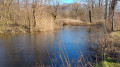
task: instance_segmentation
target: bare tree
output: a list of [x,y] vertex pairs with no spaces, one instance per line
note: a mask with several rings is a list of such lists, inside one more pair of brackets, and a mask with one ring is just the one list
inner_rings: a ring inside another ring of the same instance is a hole
[[38,0],[33,0],[32,6],[33,12],[33,17],[34,27],[36,27],[36,18],[35,14],[38,2]]
[[110,12],[109,10],[110,14],[109,12],[109,18],[111,26],[111,31],[114,31],[114,21],[115,11],[117,4],[117,0],[112,0],[110,8]]
[[91,9],[89,9],[89,19],[92,24],[92,13],[94,8],[95,2],[94,0],[89,0],[89,1],[91,4]]
[[53,11],[51,11],[51,15],[53,16],[54,20],[56,20],[58,14],[58,10],[60,5],[58,0],[55,0],[53,3]]
[[105,12],[104,17],[105,21],[104,28],[106,34],[106,24],[107,18],[108,6],[108,0],[106,0],[105,8]]
[[99,0],[99,6],[100,8],[103,4],[103,0]]

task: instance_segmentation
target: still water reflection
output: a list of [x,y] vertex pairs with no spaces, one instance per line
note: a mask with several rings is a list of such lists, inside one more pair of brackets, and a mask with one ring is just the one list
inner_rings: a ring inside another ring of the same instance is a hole
[[78,61],[81,57],[81,55],[84,55],[85,60],[87,57],[93,53],[87,49],[93,45],[93,44],[89,42],[90,38],[89,36],[89,32],[87,32],[87,28],[86,27],[74,26],[65,26],[67,27],[63,27],[61,30],[54,32],[46,32],[30,34],[12,35],[1,35],[0,40],[0,67],[31,67],[40,66],[51,67],[55,66],[57,67],[61,66],[65,66],[69,64],[71,66],[76,66],[78,62]]

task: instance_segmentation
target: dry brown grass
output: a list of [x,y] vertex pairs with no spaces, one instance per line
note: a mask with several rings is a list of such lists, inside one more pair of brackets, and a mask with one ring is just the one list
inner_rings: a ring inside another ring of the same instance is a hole
[[120,30],[120,12],[119,12],[115,14],[115,30]]
[[[34,32],[49,31],[55,31],[53,30],[61,28],[61,25],[59,23],[55,23],[58,21],[54,21],[54,20],[51,14],[50,13],[49,11],[48,13],[48,9],[45,9],[49,7],[47,6],[41,6],[37,7],[35,14],[36,27],[33,27],[34,23],[33,21],[34,21],[32,10],[32,8],[31,8],[27,6],[28,7],[21,6],[20,8],[18,7],[16,7],[16,5],[11,7],[11,14],[14,14],[12,15],[11,15],[5,12],[6,11],[8,11],[4,8],[3,4],[1,7],[3,8],[0,8],[6,10],[4,11],[0,11],[0,33],[17,33],[22,32],[24,33],[29,32],[29,28],[30,30],[30,32]],[[7,6],[6,8],[8,8]],[[18,10],[19,9],[19,12]],[[10,16],[12,17],[9,17]],[[30,24],[30,27],[29,26]]]
[[56,20],[54,20],[54,19],[48,12],[47,14],[47,9],[43,8],[38,8],[38,9],[36,13],[36,26],[33,31],[35,32],[35,31],[39,32],[44,31],[53,31],[60,28],[61,27],[63,26],[59,24],[61,23],[57,23],[59,22]]
[[[98,37],[98,46],[96,50],[95,51],[94,55],[93,56],[95,63],[96,64],[97,64],[102,61],[106,61],[114,63],[120,63],[120,48],[119,43],[120,45],[120,39],[118,38],[113,37],[109,35],[102,36],[98,35],[97,39]],[[106,59],[109,58],[111,59]]]
[[78,26],[89,26],[93,25],[93,24],[89,22],[85,22],[80,20],[72,19],[59,19],[59,23],[63,23],[63,25]]
[[53,20],[52,16],[49,15],[46,10],[38,8],[38,10],[36,12],[36,28],[35,26],[34,31],[40,32],[41,31],[53,31],[54,29],[54,18]]

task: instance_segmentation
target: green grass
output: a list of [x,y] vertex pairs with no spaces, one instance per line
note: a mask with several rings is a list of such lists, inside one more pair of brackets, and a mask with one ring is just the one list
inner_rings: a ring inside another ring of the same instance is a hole
[[120,63],[116,63],[105,61],[101,61],[100,63],[95,65],[95,67],[120,67]]
[[120,63],[113,63],[113,59],[108,57],[107,56],[106,61],[102,61],[94,66],[95,67],[120,67]]
[[120,31],[115,31],[117,32],[112,32],[113,37],[114,36],[116,36],[120,37]]

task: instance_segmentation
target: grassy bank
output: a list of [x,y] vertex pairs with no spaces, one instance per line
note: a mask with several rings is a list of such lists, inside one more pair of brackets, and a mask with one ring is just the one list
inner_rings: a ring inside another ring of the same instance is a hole
[[120,63],[115,63],[107,61],[101,61],[100,63],[95,65],[95,67],[120,67]]
[[98,46],[94,53],[93,57],[94,63],[95,61],[94,66],[97,67],[120,67],[120,31],[113,31],[115,32],[111,32],[104,35],[99,35],[99,34],[96,36],[98,40],[98,44],[97,42]]
[[59,29],[61,27],[57,22],[57,11],[58,10],[54,9],[58,7],[56,5],[52,6],[54,5],[46,5],[46,3],[37,1],[33,0],[33,2],[27,1],[21,1],[11,0],[9,1],[3,0],[1,1],[0,2],[0,33],[21,33],[34,32],[49,31],[54,31],[55,29]]
[[18,25],[14,24],[9,24],[5,26],[0,26],[0,33],[27,33],[32,32],[30,33],[35,32],[40,32],[49,31],[53,31],[61,28],[63,26],[57,23],[52,22],[48,23],[44,22],[44,23],[37,24],[37,26],[36,27],[32,27],[32,28],[27,27],[27,25],[20,25],[16,24]]
[[115,31],[110,34],[115,37],[120,37],[120,31]]

